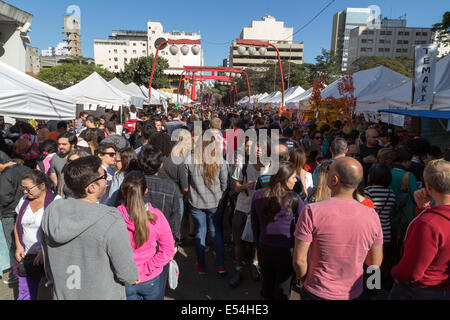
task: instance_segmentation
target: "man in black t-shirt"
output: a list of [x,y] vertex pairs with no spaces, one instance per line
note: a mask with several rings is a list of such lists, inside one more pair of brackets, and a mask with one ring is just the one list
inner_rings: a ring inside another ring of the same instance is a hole
[[368,173],[370,168],[376,161],[377,154],[381,147],[378,142],[379,135],[377,129],[370,128],[365,131],[365,136],[366,140],[365,144],[360,145],[360,155],[359,160],[363,167],[365,180],[367,179]]
[[98,131],[99,141],[97,142],[99,142],[105,139],[105,135],[103,131],[99,129],[95,126],[95,118],[91,115],[89,115],[86,119],[85,123],[86,125],[86,129],[81,132],[79,136],[80,137],[84,140],[86,140],[87,129],[94,129]]

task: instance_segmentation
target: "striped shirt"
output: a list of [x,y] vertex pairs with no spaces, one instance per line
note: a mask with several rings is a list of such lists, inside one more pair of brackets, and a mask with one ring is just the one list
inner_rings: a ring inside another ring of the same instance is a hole
[[384,243],[389,243],[391,240],[391,223],[390,225],[391,212],[395,205],[395,195],[393,191],[389,188],[380,187],[374,186],[369,186],[364,189],[365,196],[372,200],[374,204],[374,210],[378,213],[380,220],[383,232]]

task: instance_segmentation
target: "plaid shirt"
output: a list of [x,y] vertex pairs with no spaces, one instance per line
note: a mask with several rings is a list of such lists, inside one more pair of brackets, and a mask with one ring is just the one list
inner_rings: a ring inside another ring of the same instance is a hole
[[174,239],[180,239],[180,228],[182,217],[182,213],[180,209],[180,203],[179,201],[182,197],[177,188],[173,183],[157,176],[146,176],[147,187],[149,191],[144,197],[144,202],[150,202],[152,206],[162,211],[170,225]]
[[187,164],[188,172],[188,177],[189,185],[188,200],[190,205],[198,209],[210,209],[217,208],[227,188],[228,178],[228,171],[225,164],[220,164],[219,169],[214,179],[214,183],[212,187],[208,187],[205,182],[205,179],[203,175],[203,169],[202,165],[196,164]]

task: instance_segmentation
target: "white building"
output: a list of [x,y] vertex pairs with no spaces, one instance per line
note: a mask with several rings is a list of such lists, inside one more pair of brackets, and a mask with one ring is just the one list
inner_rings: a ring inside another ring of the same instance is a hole
[[351,30],[348,53],[348,63],[347,68],[351,68],[351,64],[361,56],[384,56],[394,58],[404,55],[413,56],[414,50],[416,45],[431,44],[433,37],[433,31],[429,28],[420,28],[406,27],[406,20],[403,27],[382,27],[378,29],[368,29],[367,26],[360,26]]
[[[154,55],[159,44],[164,41],[170,39],[180,39],[201,40],[200,34],[194,33],[176,31],[168,32],[164,32],[163,27],[161,23],[148,21],[147,30],[143,31],[121,30],[113,31],[111,36],[107,40],[101,39],[94,39],[94,49],[95,63],[104,67],[113,72],[118,72],[124,69],[125,65],[133,58]],[[170,74],[181,74],[183,66],[203,66],[203,49],[201,49],[200,54],[194,55],[190,49],[188,55],[182,55],[180,51],[176,56],[169,53],[169,45],[160,50],[158,56],[167,59],[169,63],[169,68],[166,72]],[[187,45],[191,49],[191,45]]]
[[145,56],[148,56],[147,32],[145,31],[121,30],[114,30],[108,40],[94,39],[94,51],[95,63],[102,66],[112,72],[117,72],[122,71],[127,63],[129,63],[132,58],[137,58]]
[[331,46],[330,51],[336,54],[342,71],[346,71],[348,66],[349,43],[350,39],[350,31],[359,26],[367,26],[368,22],[372,21],[373,17],[370,8],[348,8],[344,10],[337,12],[333,17]]
[[[241,32],[240,39],[248,39],[264,41],[268,41],[276,45],[280,53],[281,60],[299,64],[303,63],[303,54],[304,46],[303,42],[294,43],[293,38],[293,27],[285,27],[285,23],[282,21],[277,21],[272,15],[266,15],[260,20],[252,20],[252,21],[249,27],[244,27]],[[274,62],[278,62],[277,54],[275,49],[269,46],[266,53],[263,57],[258,53],[252,55],[247,51],[243,54],[238,53],[238,46],[236,41],[232,41],[228,62],[231,67],[245,67],[258,64],[261,64],[269,61]]]
[[61,56],[70,55],[70,51],[68,49],[68,43],[64,41],[62,42],[61,42],[55,47],[49,47],[48,50],[41,50],[41,55],[44,56]]
[[31,32],[30,28],[33,17],[31,14],[17,8],[5,2],[0,0],[0,61],[4,62],[23,72],[26,72],[27,56],[27,46],[30,42],[30,37],[26,35]]

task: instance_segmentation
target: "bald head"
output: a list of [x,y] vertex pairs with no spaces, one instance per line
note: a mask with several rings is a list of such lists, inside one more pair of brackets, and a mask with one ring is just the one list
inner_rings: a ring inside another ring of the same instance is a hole
[[365,131],[366,143],[366,145],[369,147],[376,147],[378,144],[378,139],[379,137],[378,132],[376,129],[370,128]]
[[[331,184],[335,186],[339,185],[346,189],[356,189],[363,178],[363,169],[359,161],[353,158],[347,157],[342,157],[334,161],[330,167],[329,176],[331,179]],[[329,186],[331,188],[333,187]]]

